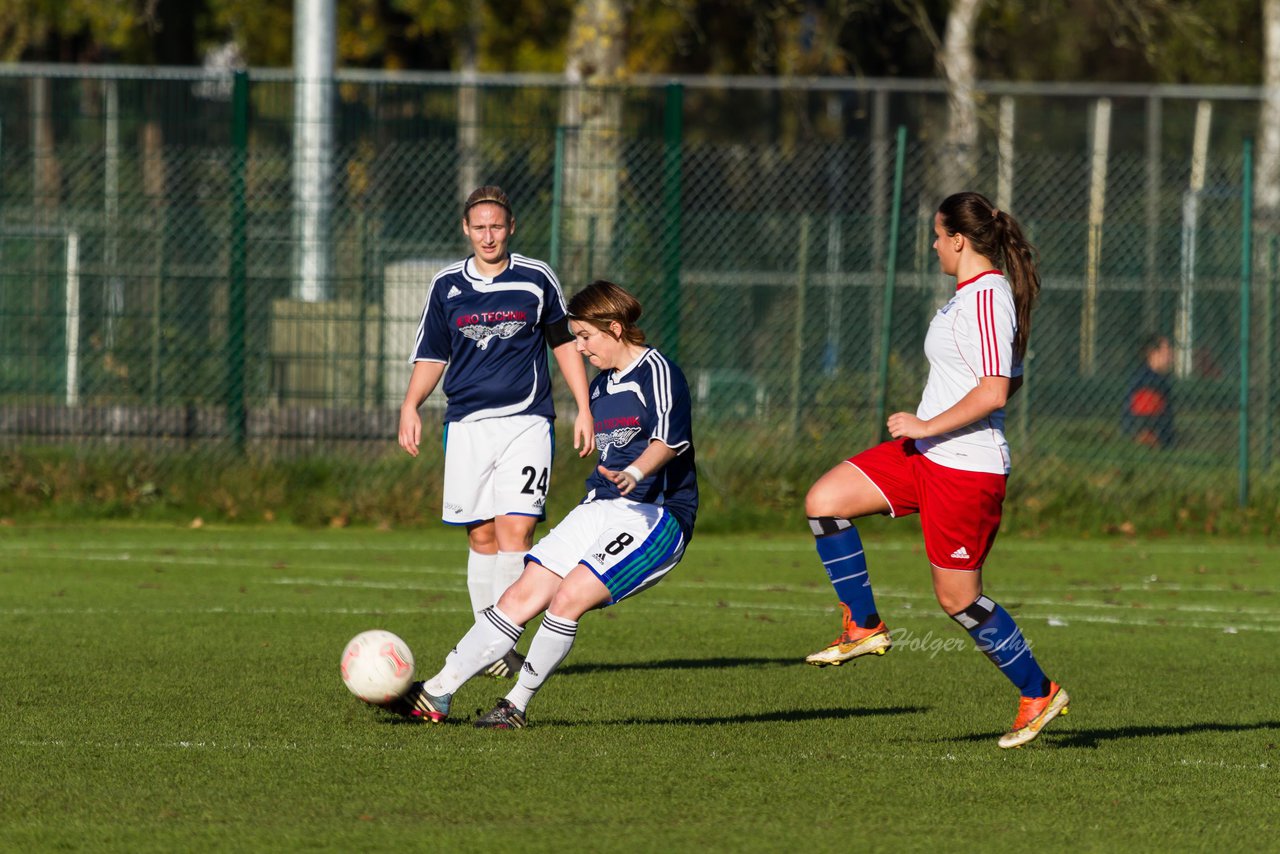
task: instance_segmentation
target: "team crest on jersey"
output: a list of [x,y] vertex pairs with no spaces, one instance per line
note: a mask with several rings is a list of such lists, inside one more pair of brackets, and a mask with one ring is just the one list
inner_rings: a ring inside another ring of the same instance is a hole
[[607,460],[610,447],[624,447],[642,431],[640,426],[620,426],[606,432],[595,433],[595,446],[601,453],[601,462]]
[[494,338],[509,339],[522,329],[526,325],[524,321],[507,321],[491,325],[481,324],[472,324],[459,327],[459,331],[466,337],[475,341],[478,348],[484,351]]

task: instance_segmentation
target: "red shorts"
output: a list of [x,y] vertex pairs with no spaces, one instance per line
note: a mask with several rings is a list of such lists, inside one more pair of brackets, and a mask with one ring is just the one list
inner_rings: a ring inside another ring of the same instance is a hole
[[1007,475],[959,470],[935,463],[916,450],[914,440],[900,439],[883,443],[849,458],[848,462],[864,473],[886,498],[894,518],[920,512],[927,557],[934,567],[953,570],[976,570],[981,568],[999,530]]

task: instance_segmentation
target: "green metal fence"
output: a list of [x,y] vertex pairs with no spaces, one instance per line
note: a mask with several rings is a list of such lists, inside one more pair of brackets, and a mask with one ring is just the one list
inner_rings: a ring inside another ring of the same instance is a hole
[[[1247,142],[1257,103],[1236,91],[1127,90],[1096,94],[1011,88],[982,94],[983,131],[965,187],[937,173],[946,97],[937,87],[868,81],[800,88],[688,80],[581,93],[544,81],[489,78],[474,87],[449,79],[346,75],[338,78],[322,240],[305,247],[295,175],[294,83],[285,75],[6,67],[0,82],[0,444],[125,443],[152,447],[161,459],[192,450],[271,455],[332,447],[390,451],[418,313],[432,272],[464,254],[458,203],[470,184],[500,183],[516,204],[515,250],[552,261],[569,292],[596,277],[614,278],[642,297],[649,337],[680,361],[693,387],[703,459],[750,461],[762,471],[818,470],[878,438],[886,410],[914,409],[925,374],[921,345],[929,318],[949,288],[931,252],[931,215],[942,192],[979,188],[1018,216],[1041,251],[1044,291],[1035,318],[1025,389],[1011,403],[1008,427],[1018,467],[1049,461],[1088,473],[1111,465],[1238,485],[1243,501],[1250,478],[1273,472],[1277,408],[1275,235],[1251,234]],[[1122,401],[1143,335],[1154,331],[1174,339],[1177,443],[1161,451],[1139,446],[1121,430]],[[300,256],[325,258],[317,290],[300,287]],[[1205,103],[1218,106],[1208,148],[1195,143]]]

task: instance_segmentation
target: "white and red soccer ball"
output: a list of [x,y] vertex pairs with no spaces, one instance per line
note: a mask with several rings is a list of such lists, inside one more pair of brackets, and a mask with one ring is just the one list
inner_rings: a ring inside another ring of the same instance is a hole
[[383,630],[367,630],[350,639],[343,652],[340,665],[343,682],[356,697],[370,704],[384,704],[403,696],[413,682],[414,658],[407,644],[396,634]]

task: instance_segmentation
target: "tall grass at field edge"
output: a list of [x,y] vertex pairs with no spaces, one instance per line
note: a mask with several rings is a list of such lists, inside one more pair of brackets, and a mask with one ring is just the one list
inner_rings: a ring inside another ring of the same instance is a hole
[[[39,447],[0,453],[0,517],[53,520],[118,519],[230,522],[287,522],[304,526],[372,526],[409,527],[438,525],[442,467],[438,454],[411,459],[398,452],[373,455],[326,453],[283,459],[252,455],[241,457],[196,453],[160,456],[144,452]],[[1238,507],[1238,484],[1231,475],[1127,465],[1081,469],[1060,459],[1048,457],[1020,465],[1010,480],[1003,530],[1006,536],[1118,536],[1193,533],[1275,536],[1280,529],[1280,480],[1273,476],[1252,483],[1249,506]],[[703,455],[699,460],[701,497],[699,532],[782,532],[804,530],[803,497],[811,482],[830,466],[833,455],[807,454],[787,465],[743,451]],[[547,517],[556,521],[580,499],[589,463],[564,453],[557,456]],[[914,522],[886,525],[888,531],[915,531]]]

